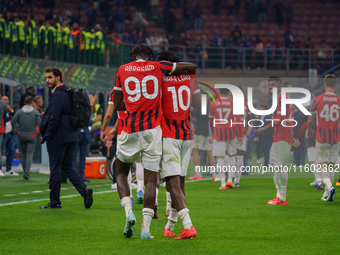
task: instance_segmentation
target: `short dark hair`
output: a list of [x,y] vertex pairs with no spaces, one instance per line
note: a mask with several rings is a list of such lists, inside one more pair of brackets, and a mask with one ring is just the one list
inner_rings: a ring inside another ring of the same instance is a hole
[[275,81],[281,84],[282,84],[282,81],[280,77],[278,76],[271,76],[268,78],[268,82],[273,81]]
[[230,93],[230,90],[227,88],[220,88],[219,91],[220,93],[226,95]]
[[63,82],[62,77],[62,73],[60,69],[56,67],[49,67],[45,69],[45,73],[46,73],[52,72],[56,78],[58,76],[60,77],[60,81]]
[[132,54],[133,58],[137,57],[138,56],[142,58],[153,59],[154,59],[154,54],[152,50],[149,46],[141,44],[138,45],[132,49]]
[[335,88],[336,86],[336,76],[333,74],[329,74],[325,76],[324,81],[327,87],[331,88]]
[[33,97],[31,96],[26,96],[24,100],[24,104],[27,105],[27,104],[31,104],[33,100]]
[[157,61],[161,61],[163,60],[173,62],[181,62],[181,58],[175,55],[172,51],[166,50],[159,52],[157,59]]
[[35,96],[33,100],[34,100],[35,104],[36,103],[41,99],[42,99],[42,96],[38,96],[40,95],[36,96]]

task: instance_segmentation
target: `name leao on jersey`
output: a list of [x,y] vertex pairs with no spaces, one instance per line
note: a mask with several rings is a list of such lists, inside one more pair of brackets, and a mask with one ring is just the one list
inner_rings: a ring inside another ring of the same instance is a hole
[[337,101],[337,98],[335,97],[323,97],[323,99],[324,101],[335,102]]
[[163,81],[172,81],[179,82],[183,81],[190,80],[190,75],[181,75],[179,76],[165,76],[163,77]]
[[142,71],[140,72],[150,71],[155,69],[154,65],[150,65],[142,66],[141,67],[137,66],[128,65],[126,66],[124,71]]

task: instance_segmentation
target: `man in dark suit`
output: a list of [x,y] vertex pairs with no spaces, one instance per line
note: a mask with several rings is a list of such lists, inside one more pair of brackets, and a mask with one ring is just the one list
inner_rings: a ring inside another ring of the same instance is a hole
[[42,118],[40,126],[40,130],[42,138],[42,143],[47,142],[47,148],[49,156],[50,166],[50,179],[49,183],[50,193],[50,203],[45,206],[39,207],[43,209],[50,208],[61,208],[60,196],[61,176],[62,171],[78,191],[84,198],[84,202],[85,208],[90,208],[93,202],[92,195],[93,191],[85,185],[79,174],[75,169],[73,163],[76,145],[78,141],[78,130],[71,125],[69,117],[72,110],[72,98],[70,93],[64,90],[68,87],[63,84],[61,71],[55,67],[50,67],[45,70],[45,78],[49,89],[51,89],[52,96],[45,112]]

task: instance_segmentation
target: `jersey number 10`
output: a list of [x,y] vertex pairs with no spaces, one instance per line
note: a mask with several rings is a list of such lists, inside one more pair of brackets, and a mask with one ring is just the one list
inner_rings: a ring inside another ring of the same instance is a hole
[[[173,105],[173,110],[175,113],[179,111],[178,109],[178,105],[183,111],[185,111],[189,108],[190,104],[190,88],[186,87],[188,86],[182,85],[184,86],[180,86],[177,93],[176,94],[176,90],[175,86],[169,87],[166,89],[172,93]],[[183,95],[183,91],[186,91],[188,95],[186,105],[184,102]],[[178,92],[178,97],[177,95]]]

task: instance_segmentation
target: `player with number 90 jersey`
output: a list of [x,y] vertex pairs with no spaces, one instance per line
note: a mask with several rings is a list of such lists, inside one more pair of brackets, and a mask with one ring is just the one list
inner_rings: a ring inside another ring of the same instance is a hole
[[319,143],[336,144],[339,140],[339,130],[338,128],[340,116],[339,112],[340,108],[340,97],[333,93],[327,92],[314,98],[311,105],[311,112],[316,114],[316,141],[321,142]]
[[[127,116],[126,111],[117,111],[118,119],[118,126],[117,135],[120,135],[123,129],[124,124],[126,117]],[[108,103],[109,104],[114,104],[114,89],[112,89],[109,96]]]
[[164,76],[163,80],[162,93],[162,107],[163,111],[162,122],[162,131],[163,137],[166,137],[183,140],[192,140],[193,138],[190,121],[190,104],[193,94],[201,92],[197,89],[196,77],[193,75],[184,74],[180,75]]
[[161,105],[160,86],[162,85],[164,74],[171,74],[176,68],[176,63],[173,63],[165,61],[155,62],[153,61],[137,60],[121,66],[120,67],[117,73],[116,78],[115,90],[120,90],[123,92],[125,104],[126,104],[127,116],[124,124],[123,131],[129,133],[133,133],[146,130],[153,129],[161,124]]

